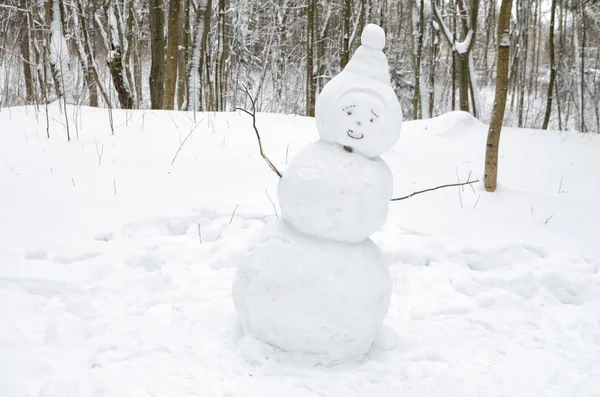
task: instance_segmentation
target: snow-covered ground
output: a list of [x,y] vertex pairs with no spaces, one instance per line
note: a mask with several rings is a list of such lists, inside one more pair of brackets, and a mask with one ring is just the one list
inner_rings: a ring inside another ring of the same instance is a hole
[[[263,225],[275,218],[277,178],[259,156],[249,116],[242,113],[196,113],[198,125],[171,165],[179,146],[195,125],[193,113],[157,111],[114,111],[115,135],[111,136],[106,109],[69,108],[71,142],[66,142],[64,115],[55,103],[50,109],[50,139],[46,138],[46,119],[42,108],[4,108],[0,110],[0,397],[348,396],[600,396],[600,182],[600,138],[596,135],[503,129],[498,192],[486,194],[480,182],[472,187],[442,189],[391,204],[387,225],[373,236],[389,262],[395,289],[386,323],[399,333],[398,348],[390,351],[372,351],[364,362],[330,368],[273,362],[260,346],[239,345],[240,332],[230,293],[237,260]],[[482,177],[487,127],[463,113],[451,113],[432,120],[405,123],[398,145],[383,156],[395,174],[394,195],[401,196],[432,186]],[[268,156],[282,171],[300,148],[317,137],[313,118],[259,113],[258,124]]]

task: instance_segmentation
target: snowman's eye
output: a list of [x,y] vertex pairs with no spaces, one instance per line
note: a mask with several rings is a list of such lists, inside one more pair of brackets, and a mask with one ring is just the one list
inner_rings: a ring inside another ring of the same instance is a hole
[[371,117],[370,122],[373,123],[374,119],[372,118]]

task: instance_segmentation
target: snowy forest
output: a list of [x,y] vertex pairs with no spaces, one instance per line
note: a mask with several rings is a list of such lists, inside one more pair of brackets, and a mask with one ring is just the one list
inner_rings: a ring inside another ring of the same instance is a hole
[[[394,86],[401,101],[405,119],[429,118],[451,110],[465,110],[486,123],[490,118],[494,95],[499,1],[457,0],[336,0],[330,1],[244,0],[4,0],[0,8],[0,107],[48,103],[61,99],[64,103],[126,109],[142,108],[211,111],[227,111],[243,105],[246,98],[241,86],[247,86],[257,103],[258,111],[314,115],[314,100],[325,83],[343,68],[359,43],[359,34],[367,22],[382,25],[389,39],[386,48]],[[516,0],[510,22],[510,58],[506,124],[514,127],[600,132],[600,2],[595,0]]]

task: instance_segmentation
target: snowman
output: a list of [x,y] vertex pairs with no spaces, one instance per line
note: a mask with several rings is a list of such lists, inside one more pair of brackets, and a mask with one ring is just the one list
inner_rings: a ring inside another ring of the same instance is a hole
[[277,189],[282,215],[281,219],[267,224],[241,262],[234,279],[233,290],[234,305],[246,338],[268,345],[271,351],[311,356],[317,364],[330,365],[346,361],[362,359],[372,346],[389,347],[396,334],[382,325],[388,310],[392,287],[389,271],[377,245],[368,238],[385,223],[392,192],[392,174],[387,164],[379,156],[393,147],[398,139],[402,123],[401,107],[390,83],[388,63],[384,53],[385,35],[380,26],[368,24],[362,33],[361,44],[343,71],[332,79],[323,89],[316,102],[316,122],[320,139],[304,148],[293,160],[281,178]]

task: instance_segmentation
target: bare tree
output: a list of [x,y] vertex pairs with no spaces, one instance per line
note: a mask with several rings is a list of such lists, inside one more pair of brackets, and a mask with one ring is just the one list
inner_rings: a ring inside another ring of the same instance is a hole
[[470,8],[467,9],[465,0],[457,0],[458,11],[461,16],[461,30],[462,34],[461,41],[457,40],[456,35],[448,27],[435,0],[432,0],[432,8],[437,22],[441,27],[445,37],[452,50],[459,61],[459,98],[460,110],[469,111],[469,93],[471,94],[472,110],[473,115],[477,117],[480,113],[479,94],[474,73],[474,66],[472,50],[475,43],[475,37],[477,31],[479,0],[470,0]]
[[495,191],[497,182],[499,142],[505,112],[508,88],[509,57],[511,41],[509,28],[512,5],[512,0],[502,0],[500,9],[497,34],[498,38],[497,57],[498,55],[496,78],[496,90],[493,111],[487,138],[484,177],[484,182],[486,190],[490,192]]
[[554,37],[554,30],[556,7],[557,0],[552,0],[551,7],[551,12],[549,34],[549,47],[550,69],[550,77],[548,87],[546,109],[542,129],[547,130],[551,114],[553,94],[556,76],[555,54]]
[[315,81],[313,68],[314,64],[315,23],[314,22],[315,16],[316,0],[308,0],[306,33],[307,38],[306,41],[307,45],[306,68],[306,116],[314,116],[315,108]]
[[30,48],[30,37],[29,32],[30,28],[29,19],[29,8],[27,0],[19,0],[18,9],[20,32],[21,37],[20,40],[20,47],[23,65],[23,69],[26,91],[26,103],[32,103],[34,95],[33,88],[33,80],[31,71]]
[[342,37],[341,68],[343,69],[349,61],[350,57],[350,37],[351,33],[350,31],[351,7],[352,3],[351,0],[343,0],[343,10],[342,23],[343,27],[342,30]]
[[180,28],[179,23],[179,18],[180,0],[169,0],[168,19],[167,49],[164,85],[163,108],[171,111],[174,107],[178,67],[179,45],[179,32]]
[[149,78],[151,102],[152,109],[162,109],[163,105],[164,93],[165,61],[165,56],[164,17],[163,0],[149,0],[149,12],[151,40],[151,69]]

